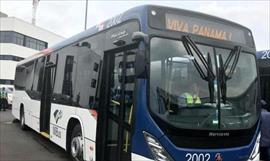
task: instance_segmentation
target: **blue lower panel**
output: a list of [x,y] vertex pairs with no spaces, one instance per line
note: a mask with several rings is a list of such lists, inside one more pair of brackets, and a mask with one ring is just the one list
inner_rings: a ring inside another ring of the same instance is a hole
[[[162,145],[172,157],[176,161],[247,161],[252,151],[256,141],[256,136],[254,136],[252,143],[249,145],[241,147],[224,149],[194,149],[190,148],[186,149],[187,148],[181,148],[177,147],[173,144],[170,141],[166,136],[164,136],[159,140]],[[223,138],[218,138],[221,139]]]

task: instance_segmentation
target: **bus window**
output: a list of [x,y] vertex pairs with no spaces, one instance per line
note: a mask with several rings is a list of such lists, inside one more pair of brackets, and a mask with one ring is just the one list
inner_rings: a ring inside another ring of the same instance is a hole
[[33,61],[31,62],[26,64],[25,67],[26,65],[26,71],[25,69],[26,75],[25,74],[26,79],[25,86],[26,91],[30,94],[31,97],[32,93],[32,88],[34,77],[34,68],[35,62]]
[[[151,59],[150,82],[150,99],[156,99],[149,102],[152,103],[151,110],[168,123],[180,128],[197,129],[216,129],[220,128],[225,129],[235,129],[251,127],[256,121],[256,99],[257,93],[252,91],[256,91],[257,83],[256,63],[253,55],[247,53],[241,52],[240,57],[233,74],[231,78],[227,78],[227,82],[226,103],[222,102],[221,107],[221,116],[220,121],[218,116],[217,97],[217,88],[211,92],[207,79],[202,77],[198,72],[198,68],[194,62],[197,60],[198,66],[202,66],[202,62],[198,59],[196,55],[192,56],[187,53],[181,41],[158,38],[153,38],[151,41]],[[203,45],[197,45],[202,52],[207,61],[209,56],[210,58],[215,79],[217,81],[216,70],[217,59],[215,59],[215,55],[221,55],[225,63],[231,51],[229,50],[221,49]],[[208,71],[202,67],[202,71],[207,75]],[[219,121],[221,122],[222,127],[218,127]],[[213,93],[214,99],[209,98]],[[230,69],[232,63],[230,63],[228,69]]]
[[56,64],[56,74],[54,80],[53,87],[52,102],[62,104],[68,105],[72,105],[72,89],[74,77],[74,61],[73,61],[76,57],[74,56],[75,50],[76,49],[71,49],[74,47],[70,47],[68,48],[62,49],[56,53],[53,53],[50,57],[48,61],[52,62]]
[[33,96],[32,94],[33,99],[40,99],[42,90],[43,79],[44,69],[45,61],[45,57],[40,57],[42,58],[38,58],[35,65],[34,75],[34,79],[33,84],[32,92]]
[[25,79],[26,71],[25,73],[26,67],[23,65],[21,65],[16,68],[15,82],[14,80],[15,88],[17,90],[21,90],[25,89]]
[[81,47],[78,54],[77,63],[77,70],[75,88],[74,93],[76,102],[75,104],[80,107],[87,108],[96,108],[96,100],[97,82],[99,74],[99,68],[98,68],[101,57],[91,49],[85,47]]

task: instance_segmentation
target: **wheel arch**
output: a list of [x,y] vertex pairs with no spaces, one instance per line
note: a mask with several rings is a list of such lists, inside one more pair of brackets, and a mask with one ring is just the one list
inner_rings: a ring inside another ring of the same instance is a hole
[[84,138],[84,129],[81,119],[77,116],[71,116],[69,119],[67,126],[66,137],[66,151],[69,152],[70,152],[70,144],[69,144],[71,140],[71,136],[73,128],[78,124],[80,124],[82,133],[82,137]]

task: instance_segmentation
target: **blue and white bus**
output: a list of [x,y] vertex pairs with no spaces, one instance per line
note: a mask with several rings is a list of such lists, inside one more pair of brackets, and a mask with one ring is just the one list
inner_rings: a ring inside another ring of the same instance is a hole
[[264,50],[262,51],[258,51],[256,54],[258,61],[259,70],[260,76],[260,83],[261,95],[261,99],[263,99],[269,106],[270,104],[270,50]]
[[[15,117],[20,120],[22,129],[29,127],[46,137],[69,152],[74,160],[121,161],[145,161],[149,160],[168,161],[255,161],[258,154],[260,112],[259,105],[259,84],[257,70],[255,45],[251,31],[247,28],[238,24],[216,17],[200,13],[185,10],[149,5],[134,8],[93,27],[58,44],[20,62],[16,68],[15,89],[12,112]],[[193,86],[197,89],[197,98],[201,100],[193,104],[193,100],[189,98],[188,104],[183,95],[191,90]]]

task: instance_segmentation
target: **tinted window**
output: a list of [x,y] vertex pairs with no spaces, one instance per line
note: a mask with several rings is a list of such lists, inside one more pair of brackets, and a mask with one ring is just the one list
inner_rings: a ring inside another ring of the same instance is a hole
[[70,46],[68,47],[63,49],[59,51],[54,55],[58,55],[57,61],[56,74],[55,82],[53,92],[53,97],[52,101],[55,103],[63,104],[68,105],[73,105],[75,100],[73,92],[76,74],[76,68],[77,64],[76,59],[76,47],[74,46]]
[[26,81],[25,84],[25,88],[27,91],[31,91],[32,89],[34,74],[34,64],[35,64],[33,60],[32,62],[30,62],[25,65],[26,67],[26,73],[25,77]]
[[[126,66],[126,70],[125,85],[124,96],[125,102],[124,100],[125,106],[125,114],[124,119],[126,123],[131,124],[132,118],[132,110],[134,103],[133,98],[133,94],[135,86],[135,71],[134,67],[135,57],[135,52],[131,51],[130,51],[126,53],[127,55],[125,66]],[[124,138],[127,139],[131,139],[129,138]],[[122,67],[123,69],[123,64]]]
[[72,96],[72,91],[73,93],[72,89],[74,88],[72,88],[73,80],[72,82],[73,77],[73,75],[72,77],[74,71],[73,70],[74,60],[74,56],[69,55],[67,56],[66,57],[64,73],[63,85],[62,90],[62,94]]
[[26,72],[25,73],[26,69],[27,68],[23,65],[20,65],[22,66],[18,66],[16,69],[15,80],[15,82],[14,82],[16,90],[21,90],[25,89],[25,78]]
[[30,37],[16,32],[10,31],[0,31],[0,43],[12,43],[23,46],[37,50],[42,50],[46,48],[47,47],[47,43],[43,41],[35,39]]
[[37,50],[42,50],[46,48],[47,47],[46,43],[41,41],[37,40],[37,47],[36,45],[37,49],[36,47]]
[[37,43],[35,39],[28,37],[27,36],[25,40],[26,40],[25,46],[33,49],[36,49],[37,45],[36,46]]
[[12,42],[13,32],[7,31],[4,31],[0,32],[0,42],[3,43],[11,43]]
[[24,58],[11,55],[0,55],[0,60],[6,60],[19,61],[23,60]]
[[42,58],[38,58],[35,65],[34,76],[32,92],[32,97],[35,99],[40,99],[42,87],[44,68],[45,61],[45,57],[40,57]]
[[75,89],[76,100],[76,104],[81,107],[90,108],[95,104],[96,87],[98,76],[98,70],[94,71],[95,62],[100,62],[101,56],[96,53],[92,50],[86,47],[82,47],[78,50],[80,51],[78,55],[78,62],[77,77]]
[[23,46],[24,36],[23,35],[18,33],[14,33],[14,38],[13,39],[15,44],[17,44]]
[[95,108],[98,103],[98,96],[99,81],[99,77],[101,66],[102,58],[104,50],[104,34],[100,32],[100,34],[82,41],[78,43],[71,46],[66,47],[58,51],[57,54],[59,58],[57,64],[57,69],[54,87],[53,92],[53,97],[52,102],[62,104],[73,106],[77,106],[85,108]]

